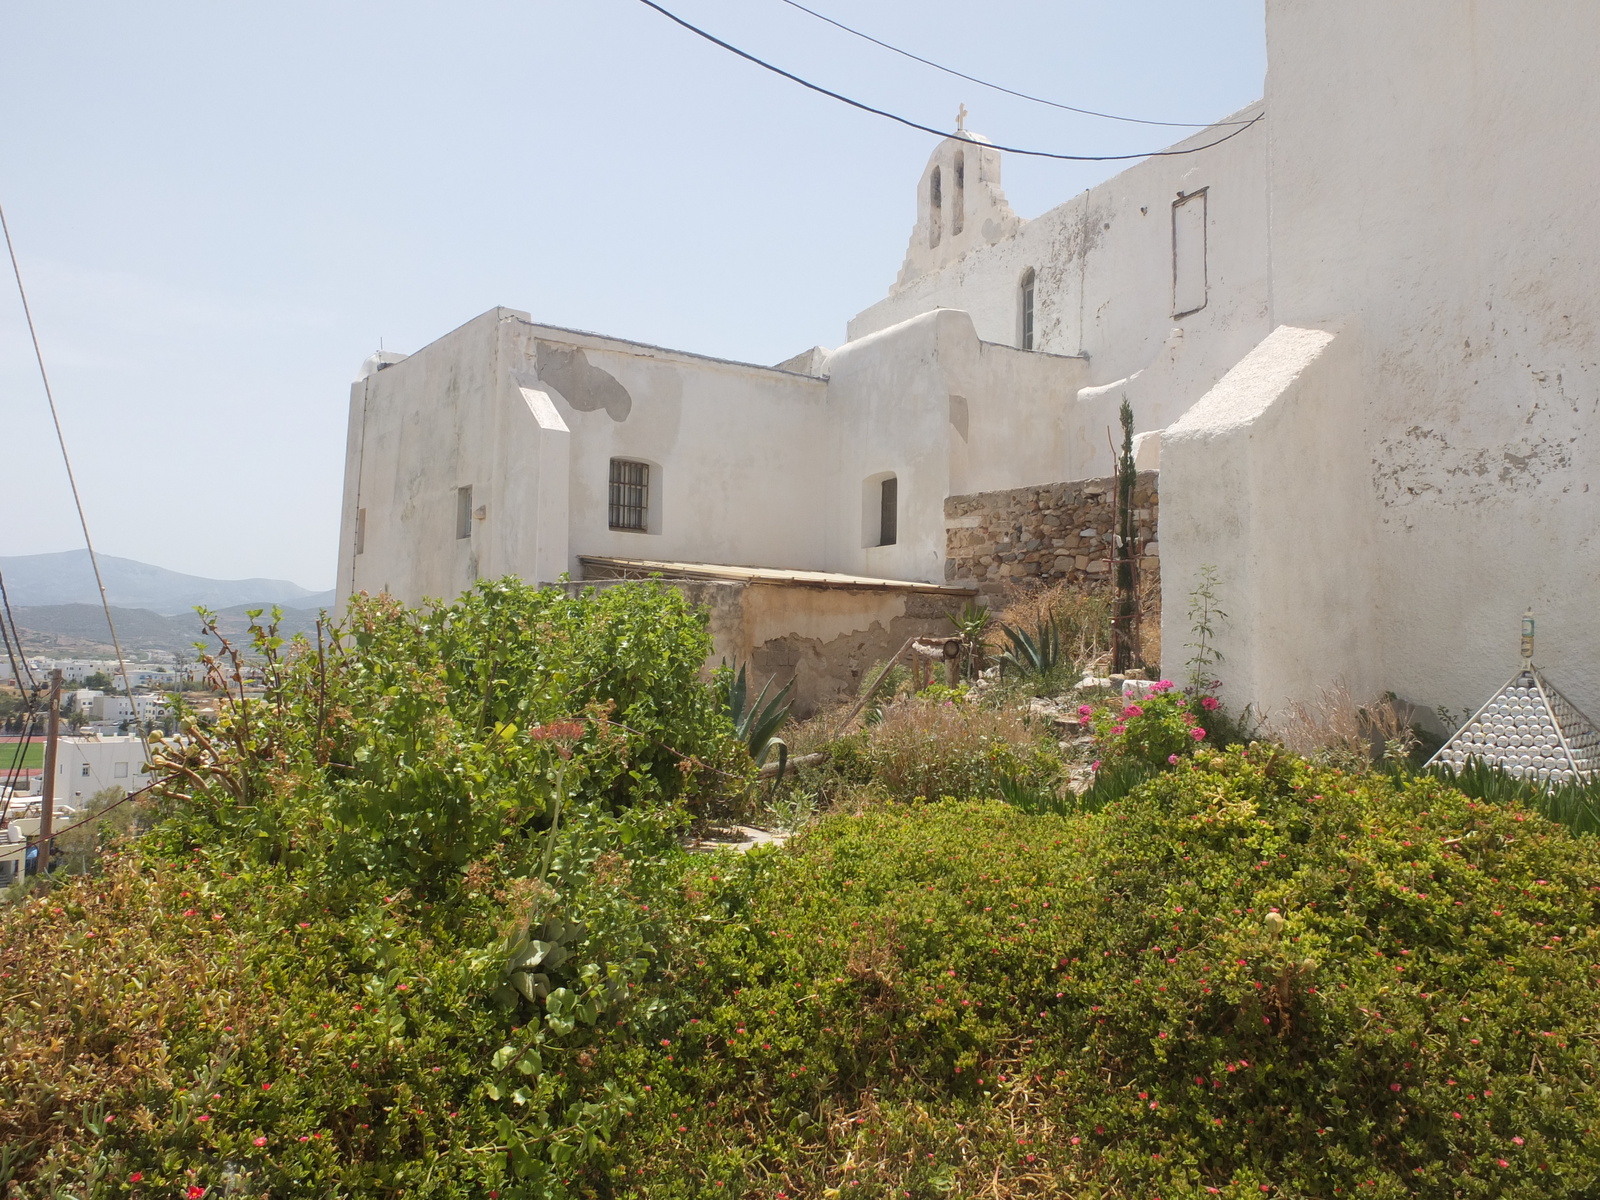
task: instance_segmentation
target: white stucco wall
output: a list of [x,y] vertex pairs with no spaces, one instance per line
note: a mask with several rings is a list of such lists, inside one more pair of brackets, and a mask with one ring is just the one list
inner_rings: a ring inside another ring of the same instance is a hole
[[[982,344],[966,314],[950,310],[928,313],[839,349],[801,356],[813,374],[723,361],[532,323],[525,314],[496,308],[418,352],[356,382],[352,394],[340,579],[344,591],[387,591],[407,601],[454,596],[480,578],[512,574],[543,582],[576,570],[579,555],[820,570],[938,583],[944,578],[943,500],[951,492],[1064,475],[1088,438],[1061,402],[1082,384],[1082,360]],[[649,530],[635,533],[608,528],[609,463],[616,456],[650,464]],[[878,483],[892,473],[899,485],[899,533],[893,545],[877,545]],[[457,488],[473,487],[470,536],[456,537]]]
[[[1035,272],[1035,349],[1087,358],[1082,386],[1112,384],[1145,373],[1111,397],[1087,396],[1078,422],[1098,432],[1070,474],[1022,479],[1006,486],[1109,474],[1111,463],[1103,434],[1125,392],[1135,407],[1138,429],[1158,430],[1179,416],[1271,329],[1267,309],[1266,119],[1224,142],[1191,155],[1148,159],[1032,220],[1019,222],[1005,204],[994,167],[995,215],[968,222],[965,242],[929,250],[929,176],[937,164],[949,178],[951,157],[963,144],[950,138],[937,147],[916,187],[917,215],[905,264],[890,294],[849,321],[848,336],[853,340],[936,307],[968,311],[982,340],[1010,346],[1020,345],[1020,284],[1028,269]],[[1204,190],[1206,211],[1206,304],[1196,312],[1174,317],[1173,202]],[[1173,146],[1173,150],[1207,145],[1240,127],[1221,123]],[[1226,119],[1247,122],[1264,112],[1258,103]]]
[[[1600,326],[1600,91],[1594,84],[1600,8],[1590,0],[1409,0],[1348,0],[1335,6],[1306,0],[1269,0],[1267,103],[1272,114],[1272,298],[1275,322],[1316,324],[1358,315],[1363,332],[1360,389],[1338,399],[1342,421],[1364,429],[1367,462],[1362,481],[1376,505],[1372,623],[1388,685],[1427,706],[1475,707],[1516,668],[1518,616],[1531,603],[1540,622],[1537,656],[1553,683],[1593,716],[1600,711]],[[1359,566],[1348,558],[1329,572]]]
[[1360,426],[1345,419],[1346,400],[1360,385],[1359,334],[1283,326],[1276,329],[1162,436],[1161,519],[1164,672],[1182,678],[1190,649],[1189,593],[1207,565],[1216,571],[1217,607],[1228,614],[1212,626],[1223,698],[1237,710],[1250,703],[1260,717],[1339,681],[1363,699],[1386,686],[1372,619],[1374,578],[1366,566],[1372,555],[1374,504],[1362,481],[1367,452]]

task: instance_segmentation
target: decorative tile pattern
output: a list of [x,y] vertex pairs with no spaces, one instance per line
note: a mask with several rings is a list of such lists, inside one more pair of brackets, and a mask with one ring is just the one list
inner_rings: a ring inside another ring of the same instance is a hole
[[1600,769],[1600,731],[1562,694],[1547,683],[1536,668],[1522,670],[1499,690],[1429,761],[1461,770],[1473,757],[1517,777],[1534,779],[1552,786],[1591,780]]

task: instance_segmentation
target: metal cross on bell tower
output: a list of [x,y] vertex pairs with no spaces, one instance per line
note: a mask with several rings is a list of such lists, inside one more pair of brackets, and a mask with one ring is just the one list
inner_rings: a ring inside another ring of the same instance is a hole
[[968,115],[968,111],[963,101],[960,106],[957,117],[956,126],[958,133],[965,133],[965,120]]

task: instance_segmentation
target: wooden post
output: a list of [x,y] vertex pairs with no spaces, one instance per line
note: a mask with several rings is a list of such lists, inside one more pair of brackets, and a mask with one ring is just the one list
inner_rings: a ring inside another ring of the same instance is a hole
[[50,685],[47,736],[44,760],[42,798],[39,829],[37,874],[41,877],[48,875],[53,829],[53,813],[55,796],[62,676],[61,669],[53,669],[50,674]]

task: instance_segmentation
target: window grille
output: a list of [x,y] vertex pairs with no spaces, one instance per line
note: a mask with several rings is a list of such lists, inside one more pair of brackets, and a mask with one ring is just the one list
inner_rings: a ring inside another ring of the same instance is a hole
[[615,530],[648,531],[649,464],[642,462],[613,458],[610,462],[609,495],[609,527]]

